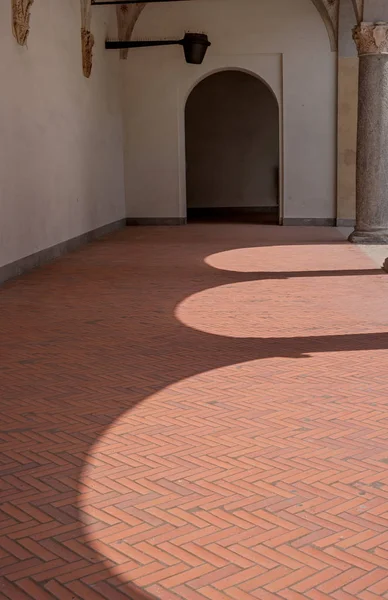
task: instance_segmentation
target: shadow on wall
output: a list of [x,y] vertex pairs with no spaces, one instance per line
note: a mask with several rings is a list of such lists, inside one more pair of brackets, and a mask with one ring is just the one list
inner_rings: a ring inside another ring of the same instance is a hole
[[[243,337],[239,338],[205,333],[177,321],[176,314],[193,295],[247,282],[298,279],[380,275],[379,269],[367,269],[245,272],[236,258],[235,271],[224,271],[216,255],[250,246],[264,248],[276,242],[279,270],[287,261],[288,247],[297,243],[306,263],[306,249],[323,244],[333,259],[340,243],[332,232],[332,245],[310,229],[296,235],[276,228],[258,245],[258,228],[224,227],[221,232],[212,226],[193,229],[188,244],[186,228],[147,232],[126,230],[4,286],[0,298],[3,321],[1,334],[5,359],[2,363],[3,450],[2,535],[0,545],[7,553],[0,580],[0,594],[13,598],[21,589],[37,598],[43,589],[58,598],[74,593],[79,598],[109,598],[142,600],[155,597],[142,589],[148,556],[125,545],[125,530],[131,530],[131,540],[152,541],[156,528],[163,535],[153,516],[143,524],[136,508],[140,501],[155,503],[154,482],[142,488],[138,476],[144,466],[133,461],[126,447],[131,444],[131,431],[124,426],[110,433],[110,426],[150,396],[172,384],[215,369],[271,357],[304,358],[310,354],[388,349],[388,332],[297,336]],[[137,474],[137,484],[128,477],[128,468]],[[167,500],[170,489],[164,488]]]

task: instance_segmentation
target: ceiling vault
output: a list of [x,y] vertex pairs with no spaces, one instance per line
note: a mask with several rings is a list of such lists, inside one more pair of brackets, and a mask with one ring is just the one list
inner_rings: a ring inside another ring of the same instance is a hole
[[[147,4],[153,2],[164,2],[169,0],[146,0],[142,2],[135,3],[131,0],[127,4],[124,0],[120,0],[120,5],[117,0],[115,4],[117,20],[118,35],[120,40],[129,42],[138,19]],[[81,8],[81,33],[83,73],[86,77],[90,77],[92,66],[92,54],[94,43],[94,37],[91,30],[92,5],[107,3],[97,0],[80,0]],[[34,0],[11,0],[13,34],[20,45],[26,45],[30,27],[30,11]],[[341,0],[311,0],[319,12],[326,26],[332,51],[337,51],[338,42],[339,6]],[[364,0],[352,0],[357,22],[362,22]],[[120,58],[127,59],[128,49],[120,49]],[[174,2],[183,0],[170,0]]]
[[[311,0],[319,12],[325,24],[328,33],[331,49],[336,52],[338,45],[339,4],[341,0]],[[143,9],[148,2],[143,3],[123,5],[116,6],[118,23],[118,30],[119,38],[125,41],[130,41],[136,23]],[[362,20],[363,4],[364,0],[352,0],[353,6],[358,23]],[[129,50],[125,50],[120,53],[121,58],[126,58]]]

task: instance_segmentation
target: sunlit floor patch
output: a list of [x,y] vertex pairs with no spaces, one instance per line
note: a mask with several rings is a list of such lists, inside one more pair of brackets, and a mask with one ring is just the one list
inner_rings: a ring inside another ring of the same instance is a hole
[[388,312],[384,313],[385,298],[374,294],[372,289],[367,294],[368,316],[365,320],[357,310],[360,304],[359,297],[355,293],[356,282],[353,277],[341,277],[342,292],[346,286],[348,293],[348,300],[346,304],[335,293],[335,277],[317,277],[286,279],[268,279],[235,283],[205,290],[189,297],[179,304],[176,310],[176,317],[188,327],[212,334],[238,338],[259,338],[328,335],[344,335],[362,333],[377,333],[388,329]]
[[[367,512],[372,502],[379,514],[385,502],[385,460],[388,456],[388,408],[385,401],[369,394],[365,376],[373,377],[372,352],[359,352],[358,372],[350,389],[345,373],[352,369],[353,353],[315,354],[306,373],[305,361],[294,361],[290,372],[290,362],[274,358],[231,366],[195,376],[175,384],[150,397],[113,423],[93,448],[83,473],[81,502],[88,538],[94,549],[109,561],[110,572],[120,578],[123,588],[131,582],[162,600],[182,598],[261,598],[260,594],[286,590],[291,579],[298,591],[329,567],[339,552],[343,561],[355,559],[348,551],[347,541],[359,532],[361,522],[366,538],[375,536],[375,521],[368,521]],[[381,492],[375,496],[377,481]]]
[[301,276],[310,272],[329,271],[340,271],[355,268],[359,262],[355,260],[358,256],[351,247],[345,253],[341,244],[322,243],[318,246],[314,244],[293,244],[288,247],[275,244],[269,247],[265,245],[258,245],[253,247],[239,248],[216,253],[208,256],[205,260],[206,264],[216,269],[246,273],[277,273],[300,272]]

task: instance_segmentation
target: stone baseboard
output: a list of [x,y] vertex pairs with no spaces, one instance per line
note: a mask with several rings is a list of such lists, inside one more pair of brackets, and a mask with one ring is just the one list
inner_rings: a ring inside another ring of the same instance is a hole
[[355,227],[356,222],[355,219],[351,219],[337,218],[336,222],[336,226],[339,227]]
[[127,218],[126,221],[127,226],[173,226],[186,225],[187,221],[186,217],[163,217],[159,218]]
[[120,229],[124,228],[126,223],[124,218],[114,222],[95,229],[45,249],[6,265],[0,267],[0,285],[6,281],[38,267],[53,261],[63,255],[73,251],[82,246],[90,242]]
[[332,218],[283,218],[283,225],[288,226],[317,226],[334,227],[336,224],[336,219]]

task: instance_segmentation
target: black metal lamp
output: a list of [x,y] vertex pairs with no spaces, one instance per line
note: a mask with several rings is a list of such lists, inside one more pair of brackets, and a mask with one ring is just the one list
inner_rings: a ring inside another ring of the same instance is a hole
[[207,35],[198,33],[186,33],[183,39],[179,40],[135,41],[111,41],[107,40],[105,44],[106,49],[117,49],[141,47],[161,46],[170,45],[179,45],[183,46],[186,62],[190,64],[202,64],[208,48],[211,44],[208,39]]
[[206,34],[187,33],[182,41],[186,62],[189,64],[202,64],[206,54],[208,47],[211,45]]

